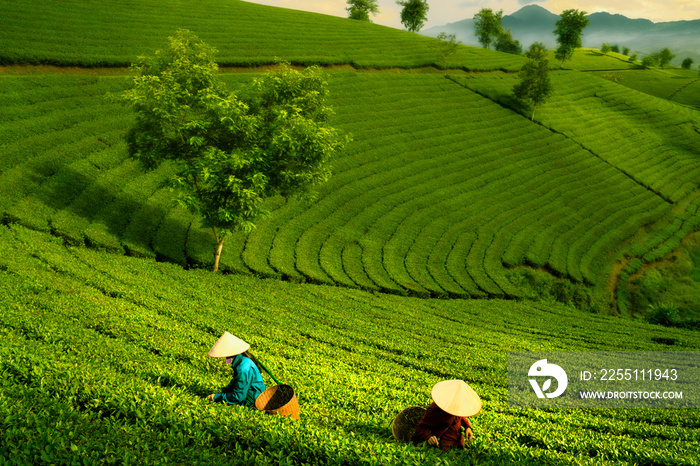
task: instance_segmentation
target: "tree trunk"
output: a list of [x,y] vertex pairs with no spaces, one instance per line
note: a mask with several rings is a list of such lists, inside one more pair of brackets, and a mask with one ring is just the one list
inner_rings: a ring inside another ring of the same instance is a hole
[[533,106],[533,110],[531,118],[531,122],[532,120],[534,123],[534,118],[536,106],[534,104]]
[[216,239],[217,245],[216,250],[214,254],[214,261],[213,272],[217,272],[219,267],[220,258],[223,247],[225,237],[223,235],[219,237],[215,227],[212,227],[213,232]]

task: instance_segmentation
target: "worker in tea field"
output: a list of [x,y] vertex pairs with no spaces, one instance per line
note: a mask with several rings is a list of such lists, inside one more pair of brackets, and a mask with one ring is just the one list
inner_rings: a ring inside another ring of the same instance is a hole
[[247,352],[251,345],[226,331],[211,348],[207,355],[214,358],[226,358],[226,364],[230,363],[233,371],[233,378],[227,386],[222,388],[220,393],[211,394],[206,398],[212,402],[224,402],[230,405],[240,405],[250,407],[254,407],[255,400],[259,394],[265,390],[265,385],[259,368],[251,355]]
[[473,437],[473,431],[467,418],[479,413],[482,405],[479,396],[463,380],[449,380],[440,382],[434,385],[431,391],[433,402],[417,425],[412,440],[414,444],[425,442],[431,446],[439,447],[445,450],[454,447],[465,448],[465,440],[460,428],[464,427],[466,440],[470,441]]

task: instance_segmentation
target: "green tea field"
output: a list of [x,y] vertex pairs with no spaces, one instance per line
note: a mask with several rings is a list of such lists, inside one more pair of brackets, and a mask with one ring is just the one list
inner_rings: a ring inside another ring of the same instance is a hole
[[[462,45],[450,60],[446,77],[432,38],[358,21],[231,0],[76,1],[17,0],[0,4],[0,380],[0,464],[566,464],[699,465],[700,417],[695,410],[527,410],[508,407],[508,351],[700,351],[698,329],[652,325],[633,293],[648,272],[687,261],[686,271],[663,272],[683,286],[656,290],[667,304],[680,289],[687,304],[700,294],[700,116],[697,77],[675,70],[642,70],[620,58],[580,49],[564,68],[551,62],[552,97],[533,114],[511,96],[524,57]],[[228,235],[221,258],[221,273],[212,273],[214,239],[200,219],[175,203],[175,193],[163,184],[176,167],[167,163],[149,172],[128,156],[126,137],[136,114],[112,98],[132,85],[127,65],[165,45],[178,28],[187,28],[218,49],[221,79],[232,92],[267,72],[279,58],[297,66],[322,65],[333,114],[329,122],[352,140],[332,163],[332,176],[313,199],[273,197],[264,202],[270,214],[251,231]],[[394,441],[390,422],[404,407],[429,404],[432,384],[454,378],[466,380],[482,397],[485,409],[472,420],[476,437],[464,451],[446,453]],[[231,372],[204,354],[224,330],[240,336],[282,382],[295,387],[302,413],[298,422],[248,410],[207,404],[205,397],[227,383]],[[684,322],[699,319],[696,307],[679,307]]]
[[[0,227],[3,249],[0,259],[0,337],[0,428],[0,459],[11,464],[132,464],[507,464],[698,464],[700,453],[700,418],[691,410],[529,410],[508,408],[507,352],[539,350],[700,350],[699,333],[596,315],[556,304],[530,304],[499,300],[439,300],[382,295],[333,286],[297,284],[239,276],[216,275],[200,270],[185,271],[180,266],[64,245],[60,238],[17,226]],[[428,404],[431,385],[445,378],[463,378],[481,395],[485,408],[473,421],[476,436],[467,449],[440,455],[433,450],[396,443],[389,430],[393,417],[406,406]],[[225,329],[249,341],[255,353],[281,382],[294,386],[302,410],[299,422],[248,409],[208,404],[203,397],[227,383],[230,376],[223,362],[206,357],[205,352]]]

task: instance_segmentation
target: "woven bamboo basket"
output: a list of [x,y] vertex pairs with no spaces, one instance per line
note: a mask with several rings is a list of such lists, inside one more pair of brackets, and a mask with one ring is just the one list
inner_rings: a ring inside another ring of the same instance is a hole
[[257,397],[255,403],[256,408],[264,411],[268,414],[277,414],[283,416],[290,416],[294,419],[299,419],[300,411],[297,399],[293,388],[288,385],[280,384],[268,388]]
[[418,406],[411,406],[400,412],[394,419],[391,427],[393,436],[399,441],[410,442],[415,432],[416,427],[427,411],[426,408]]

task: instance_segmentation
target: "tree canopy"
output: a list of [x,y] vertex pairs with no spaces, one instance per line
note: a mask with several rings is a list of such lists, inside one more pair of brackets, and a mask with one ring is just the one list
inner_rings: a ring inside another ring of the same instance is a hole
[[328,91],[319,69],[314,67],[299,72],[283,63],[279,69],[253,81],[237,94],[228,91],[218,78],[218,67],[214,59],[215,50],[186,30],[179,30],[166,49],[157,51],[153,57],[142,57],[132,67],[133,87],[123,92],[119,98],[136,111],[136,121],[127,136],[129,154],[140,161],[145,169],[153,169],[167,161],[175,165],[176,171],[169,184],[180,192],[178,201],[201,218],[204,224],[212,229],[216,243],[213,268],[217,270],[226,232],[254,229],[256,219],[264,214],[263,199],[278,194],[284,196],[303,195],[327,180],[330,175],[327,161],[346,144],[346,138],[325,123],[333,111],[325,104]]
[[449,34],[442,32],[437,35],[438,42],[436,42],[434,46],[439,54],[443,60],[444,64],[445,75],[446,75],[447,61],[450,56],[456,52],[458,45],[462,42],[456,41],[456,34]]
[[347,0],[347,5],[349,5],[346,9],[349,18],[352,19],[371,22],[370,15],[375,15],[379,13],[378,0]]
[[427,0],[397,0],[397,4],[403,7],[401,14],[401,22],[410,32],[418,32],[423,26],[427,18],[427,14],[429,7]]
[[513,38],[510,28],[506,31],[502,31],[499,35],[496,41],[495,46],[495,50],[503,52],[508,53],[519,55],[522,53],[522,47],[519,41]]
[[544,103],[552,92],[551,82],[549,76],[549,66],[546,49],[541,43],[533,43],[526,54],[528,60],[523,67],[518,76],[520,80],[513,88],[513,93],[518,100],[532,105],[532,115],[531,120],[534,121],[535,110],[537,106]]
[[557,36],[556,40],[559,45],[555,53],[555,57],[562,62],[562,68],[565,61],[573,56],[574,49],[582,47],[582,38],[583,31],[589,23],[589,19],[585,16],[587,12],[570,9],[562,12],[559,20],[555,23],[556,29],[552,32]]
[[474,20],[475,34],[484,48],[488,49],[491,43],[495,43],[497,39],[503,32],[502,20],[503,14],[503,9],[496,13],[495,13],[489,8],[482,8],[478,13],[474,15]]

